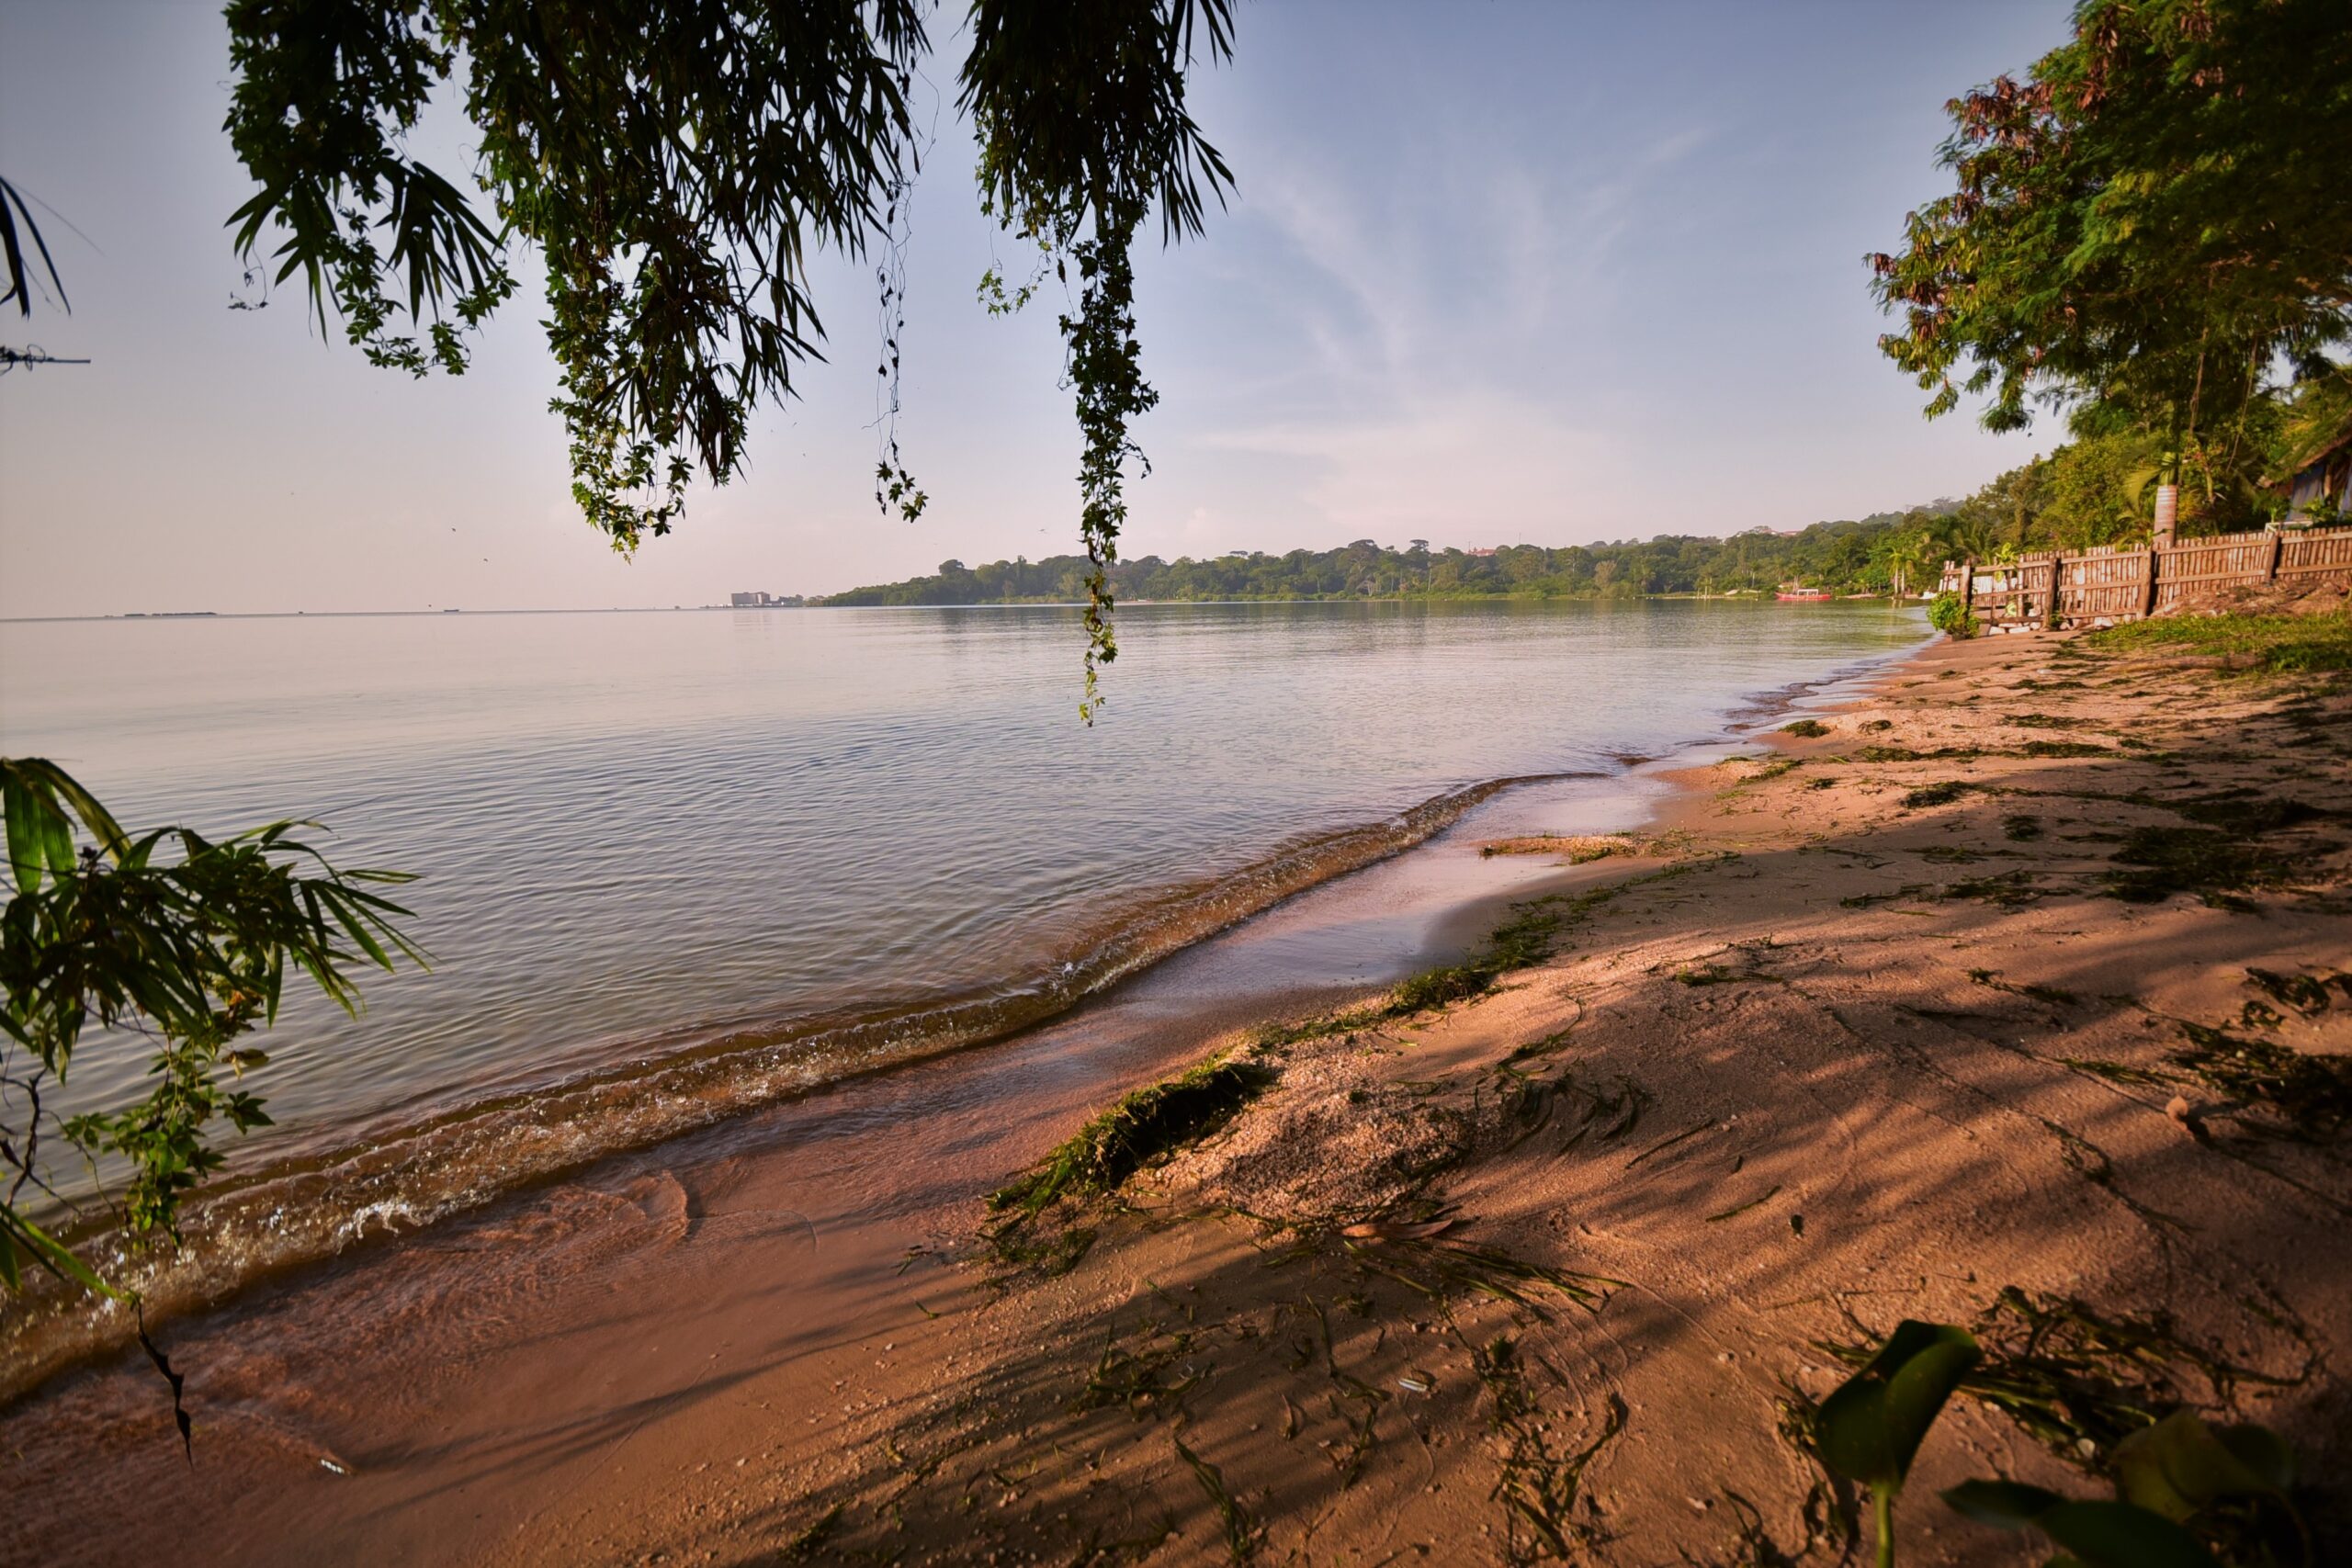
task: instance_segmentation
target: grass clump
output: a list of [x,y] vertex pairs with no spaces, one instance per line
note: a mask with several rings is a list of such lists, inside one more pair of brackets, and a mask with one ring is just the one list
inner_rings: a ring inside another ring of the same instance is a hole
[[2287,858],[2227,831],[2205,827],[2141,826],[2127,832],[2111,859],[2119,868],[2106,875],[2106,896],[2131,903],[2157,903],[2177,893],[2194,893],[2211,907],[2243,911],[2253,907],[2238,894],[2250,890],[2285,886],[2291,881],[2291,863]]
[[2271,832],[2331,817],[2328,810],[2289,797],[2266,795],[2256,790],[2243,787],[2165,804],[2168,809],[2193,821],[2243,836]]
[[1408,978],[1379,1001],[1300,1022],[1270,1024],[1260,1029],[1253,1039],[1260,1047],[1273,1048],[1374,1027],[1393,1020],[1484,994],[1503,974],[1537,964],[1551,954],[1554,940],[1561,931],[1626,889],[1682,874],[1689,865],[1679,864],[1568,897],[1552,896],[1516,905],[1514,916],[1492,931],[1483,951],[1461,964],[1439,967]]
[[1807,717],[1799,719],[1780,727],[1780,732],[1801,738],[1817,738],[1830,733],[1830,728],[1818,720]]
[[1959,799],[1973,786],[1965,782],[1947,781],[1929,784],[1909,791],[1901,801],[1905,808],[1917,809],[1949,804]]
[[2029,814],[2012,814],[2003,818],[2002,826],[2005,836],[2013,841],[2033,841],[2043,837],[2044,829],[2039,817]]
[[1399,984],[1389,996],[1389,1016],[1401,1016],[1476,996],[1488,989],[1502,974],[1538,964],[1550,954],[1553,940],[1566,919],[1554,906],[1555,900],[1543,899],[1516,907],[1515,915],[1490,933],[1486,949],[1465,963],[1424,972]]
[[1942,888],[1938,897],[1944,899],[1968,899],[1987,902],[2004,908],[2015,909],[2030,903],[2042,896],[2032,873],[2018,870],[1996,875],[1954,882]]
[[2245,971],[2250,984],[2263,990],[2274,1000],[2308,1019],[2327,1011],[2334,1003],[2329,992],[2331,985],[2343,994],[2346,1004],[2352,1004],[2352,975],[2334,971],[2324,976],[2304,974],[2290,975],[2251,966]]
[[1136,1420],[1182,1408],[1184,1398],[1201,1380],[1189,1359],[1196,1350],[1196,1335],[1191,1328],[1150,1320],[1142,1324],[1131,1348],[1121,1344],[1115,1317],[1105,1336],[1102,1350],[1072,1407],[1079,1412],[1109,1407],[1124,1408]]
[[[2073,1298],[2041,1295],[2009,1285],[1972,1326],[1984,1357],[1959,1382],[1959,1392],[2001,1412],[2060,1458],[2086,1468],[2101,1468],[2117,1443],[2201,1394],[2225,1404],[2240,1382],[2278,1386],[2289,1382],[2230,1362],[2220,1351],[2188,1341],[2160,1311],[2107,1315]],[[1874,1344],[1822,1343],[1819,1348],[1846,1364],[1859,1366],[1870,1359]]]
[[1526,1353],[1509,1335],[1498,1335],[1473,1355],[1474,1373],[1487,1397],[1489,1422],[1502,1470],[1493,1495],[1506,1508],[1505,1561],[1570,1560],[1594,1540],[1598,1531],[1572,1517],[1583,1474],[1599,1451],[1623,1431],[1628,1416],[1623,1401],[1609,1395],[1602,1427],[1588,1445],[1573,1449],[1558,1440],[1558,1416],[1544,1407],[1529,1369],[1531,1361],[1565,1393],[1574,1393],[1573,1384],[1538,1354]]
[[2003,981],[1999,972],[1984,968],[1973,968],[1968,971],[1969,977],[1976,983],[1989,987],[2049,1004],[2074,1005],[2080,999],[2075,993],[2057,987],[2029,984],[2020,986]]
[[2008,727],[2026,728],[2067,729],[2077,728],[2082,721],[2075,718],[2036,712],[2007,716],[2002,720]]
[[2267,1107],[2286,1122],[2293,1138],[2311,1143],[2333,1142],[2352,1121],[2352,1057],[2301,1052],[2276,1042],[2235,1036],[2216,1029],[2182,1021],[2178,1023],[2188,1042],[2187,1048],[2168,1054],[2168,1061],[2214,1090],[2241,1102]]
[[2309,615],[2193,615],[2138,621],[2091,634],[2089,638],[2103,651],[2126,652],[2181,649],[2226,659],[2232,670],[2270,674],[2352,670],[2352,617],[2340,614]]
[[1894,763],[1939,760],[1967,761],[1978,758],[1985,754],[1978,748],[1948,747],[1928,751],[1923,751],[1903,747],[1873,744],[1860,749],[1857,755],[1861,761],[1875,763]]
[[2110,755],[2110,748],[2088,742],[2036,739],[2028,742],[2018,749],[2018,755],[2034,758],[2075,758]]
[[1216,1130],[1272,1080],[1273,1073],[1262,1064],[1221,1054],[1180,1074],[1131,1092],[1088,1123],[1019,1179],[989,1194],[989,1209],[1028,1219],[1063,1197],[1098,1196],[1112,1191],[1144,1165]]
[[1193,1474],[1220,1519],[1228,1561],[1238,1564],[1251,1559],[1264,1529],[1227,1485],[1221,1470],[1189,1449],[1180,1437],[1172,1439],[1175,1452]]
[[[1736,856],[1718,856],[1706,861],[1685,861],[1571,895],[1552,895],[1517,904],[1512,918],[1492,931],[1483,950],[1464,962],[1427,971],[1400,983],[1381,1001],[1298,1022],[1269,1024],[1257,1031],[1253,1043],[1261,1048],[1274,1048],[1371,1028],[1425,1010],[1484,994],[1504,974],[1537,964],[1551,955],[1556,936],[1627,891],[1683,876],[1700,866]],[[1672,837],[1647,845],[1654,852]]]

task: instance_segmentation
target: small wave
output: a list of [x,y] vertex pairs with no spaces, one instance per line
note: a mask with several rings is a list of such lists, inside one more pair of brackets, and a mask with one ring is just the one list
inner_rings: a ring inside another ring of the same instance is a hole
[[[646,1146],[843,1077],[1002,1038],[1067,1010],[1088,996],[1297,893],[1421,843],[1491,796],[1518,785],[1606,774],[1568,772],[1498,778],[1447,792],[1380,821],[1291,841],[1233,874],[1159,890],[1078,934],[1037,971],[981,991],[865,1010],[802,1016],[759,1027],[736,1029],[655,1057],[491,1099],[328,1154],[286,1161],[216,1183],[183,1213],[181,1247],[134,1252],[116,1235],[85,1235],[76,1246],[111,1278],[139,1292],[151,1322],[218,1304],[249,1285],[373,1240],[405,1235],[610,1155]],[[31,1278],[0,1325],[0,1401],[14,1400],[63,1369],[126,1342],[133,1330],[130,1307]]]

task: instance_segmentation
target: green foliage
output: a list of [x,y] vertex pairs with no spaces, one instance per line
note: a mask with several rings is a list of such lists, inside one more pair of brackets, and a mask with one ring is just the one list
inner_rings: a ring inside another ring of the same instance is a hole
[[[268,1122],[259,1099],[240,1086],[267,1057],[238,1042],[275,1021],[289,965],[346,1011],[361,1005],[351,971],[363,964],[390,971],[397,954],[421,964],[424,957],[392,922],[409,912],[368,887],[410,880],[403,873],[336,867],[293,834],[307,824],[282,821],[215,843],[188,828],[161,828],[134,838],[72,776],[40,759],[0,759],[0,784],[14,892],[0,920],[0,1166],[12,1174],[0,1211],[0,1279],[16,1287],[26,1257],[95,1290],[108,1287],[28,1217],[22,1205],[28,1187],[49,1192],[41,1144],[52,1131],[84,1156],[120,1154],[131,1169],[122,1191],[107,1195],[132,1237],[174,1231],[179,1201],[221,1161],[206,1131],[217,1117],[241,1132]],[[42,1086],[64,1079],[85,1029],[140,1027],[156,1043],[149,1095],[130,1107],[58,1121],[40,1105]]]
[[2074,1501],[2044,1489],[2008,1481],[1971,1481],[1941,1494],[1950,1506],[1971,1519],[2006,1529],[2035,1529],[2061,1546],[2079,1568],[2213,1568],[2217,1559],[2208,1541],[2222,1545],[2227,1560],[2272,1562],[2311,1559],[2305,1526],[2290,1495],[2296,1476],[2292,1452],[2277,1434],[2256,1424],[2211,1427],[2191,1411],[2181,1409],[2119,1441],[2109,1460],[2118,1495],[2115,1501]]
[[[334,314],[372,363],[421,374],[465,369],[468,336],[514,293],[510,246],[539,252],[577,503],[623,553],[671,529],[695,478],[721,485],[741,471],[752,410],[792,394],[795,368],[819,355],[826,334],[810,286],[808,253],[828,245],[855,258],[884,246],[882,375],[896,410],[903,212],[922,151],[908,101],[931,45],[920,0],[786,0],[752,7],[674,0],[615,9],[584,0],[231,0],[227,9],[235,85],[226,130],[258,189],[231,220],[248,268],[301,279],[322,333]],[[1230,175],[1183,107],[1196,35],[1214,59],[1231,53],[1230,0],[972,0],[959,102],[980,132],[983,208],[1078,265],[1081,299],[1061,321],[1083,440],[1081,526],[1091,566],[1087,713],[1094,705],[1094,664],[1114,657],[1108,577],[1121,527],[1129,423],[1156,400],[1139,372],[1129,251],[1155,203],[1170,240],[1200,230],[1204,192],[1221,195]],[[497,220],[406,150],[430,100],[453,85],[480,141],[476,178]],[[885,424],[876,497],[911,520],[928,502],[899,457],[894,417]]]
[[2092,634],[2092,646],[2106,651],[2179,650],[2193,654],[2221,656],[2233,668],[2250,673],[2290,673],[2352,670],[2352,616],[2340,613],[2311,615],[2255,615],[2239,614],[2173,616],[2132,622]]
[[2052,1562],[2076,1568],[2214,1568],[2214,1560],[2192,1534],[2173,1520],[2125,1502],[2073,1502],[2055,1493],[2013,1482],[1975,1481],[1947,1490],[1942,1495],[1949,1506],[1968,1518],[2007,1529],[2034,1528],[2070,1554]]
[[1978,632],[1978,622],[1962,596],[1952,592],[1939,592],[1929,605],[1928,614],[1929,624],[1936,629],[1956,638],[1973,637]]
[[[624,27],[603,6],[566,0],[520,10],[486,0],[232,0],[227,12],[236,83],[226,130],[258,189],[231,220],[249,266],[274,231],[277,282],[300,274],[322,333],[333,311],[372,363],[420,374],[467,367],[466,336],[514,292],[506,247],[523,241],[545,255],[548,339],[557,359],[577,499],[589,521],[625,551],[669,529],[696,468],[716,483],[739,471],[752,407],[791,389],[791,370],[821,334],[805,268],[810,243],[858,254],[886,228],[885,208],[911,159],[905,95],[925,37],[911,0],[734,10],[686,4],[637,7]],[[406,137],[462,65],[465,110],[481,138],[478,180],[496,209],[495,230],[451,182],[406,155]]]
[[2236,1498],[2270,1498],[2284,1503],[2295,1480],[2292,1452],[2274,1432],[2254,1424],[2211,1428],[2192,1413],[2183,1409],[2120,1441],[2112,1458],[2120,1494],[2128,1501],[2177,1521],[2185,1521],[2218,1503]]
[[1901,1322],[1867,1363],[1823,1402],[1816,1417],[1814,1438],[1823,1461],[1834,1474],[1871,1489],[1877,1526],[1877,1562],[1884,1568],[1894,1564],[1893,1508],[1919,1447],[1948,1399],[1981,1355],[1975,1339],[1963,1328],[1907,1319]]
[[2239,1379],[2256,1376],[2177,1339],[2160,1317],[2106,1318],[2069,1300],[2035,1301],[2011,1286],[1978,1324],[1987,1341],[1957,1327],[1905,1321],[1876,1349],[1822,1347],[1861,1368],[1801,1424],[1800,1445],[1836,1476],[1871,1486],[1876,1506],[1879,1564],[1892,1565],[1892,1503],[1927,1432],[1953,1392],[1964,1392],[1998,1410],[2074,1462],[2096,1461],[2114,1474],[2120,1500],[2085,1503],[2008,1480],[1969,1482],[1941,1494],[1951,1507],[1979,1523],[2039,1529],[2065,1550],[2047,1568],[2214,1568],[2214,1544],[2228,1561],[2272,1564],[2311,1557],[2309,1536],[2290,1495],[2295,1469],[2291,1453],[2277,1434],[2253,1425],[2213,1428],[2177,1404],[2161,1417],[2147,1406],[2169,1387],[2164,1370],[2177,1363],[2197,1367],[2222,1399]]
[[2036,62],[2023,83],[2004,76],[1951,104],[1954,130],[1941,151],[1957,188],[1910,215],[1902,253],[1871,257],[1881,304],[1904,315],[1905,330],[1881,339],[1883,351],[1931,393],[1930,416],[1951,410],[1963,392],[1988,396],[1983,423],[1996,430],[2023,426],[2033,398],[2105,405],[2155,429],[2193,434],[2221,426],[2257,391],[2262,372],[2279,351],[2307,358],[2346,338],[2352,318],[2352,210],[2341,200],[2337,171],[2352,164],[2352,38],[2336,0],[2107,0],[2076,7],[2074,38]]
[[1225,1121],[1271,1081],[1271,1072],[1256,1063],[1218,1055],[1168,1078],[1132,1092],[1087,1124],[1019,1179],[989,1194],[989,1208],[1026,1219],[1065,1196],[1097,1196],[1113,1190],[1150,1159],[1199,1137]]
[[2340,368],[2309,377],[2295,389],[2293,397],[2277,409],[2269,475],[2280,486],[2275,501],[2279,517],[2290,515],[2317,525],[2341,525],[2352,517],[2352,485],[2340,485],[2332,496],[2322,490],[2295,487],[2292,481],[2299,472],[2329,455],[2352,433],[2352,372]]
[[2135,431],[2117,437],[2081,440],[2063,446],[2049,459],[2036,518],[2038,536],[2056,548],[2075,549],[2146,540],[2152,523],[2154,491],[2143,481],[2156,460],[2155,439]]
[[1818,1442],[1826,1460],[1841,1477],[1878,1489],[1900,1490],[1921,1442],[1943,1405],[1980,1354],[1974,1338],[1962,1328],[1905,1319],[1862,1368],[1824,1401],[1819,1414]]

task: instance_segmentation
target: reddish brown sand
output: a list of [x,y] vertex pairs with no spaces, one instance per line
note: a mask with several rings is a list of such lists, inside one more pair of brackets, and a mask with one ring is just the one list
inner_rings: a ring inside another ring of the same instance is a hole
[[[2222,794],[2340,808],[2352,773],[2352,700],[2286,682],[2076,653],[2053,637],[1934,648],[1770,761],[1712,769],[1634,849],[1564,873],[1555,955],[1472,1001],[1257,1053],[1280,1077],[1237,1118],[1099,1201],[1051,1210],[1014,1236],[1048,1263],[1009,1264],[985,1243],[980,1194],[1088,1114],[1051,1051],[1010,1046],[990,1066],[1028,1088],[1022,1116],[933,1095],[924,1073],[776,1112],[751,1134],[602,1171],[175,1333],[201,1420],[194,1466],[180,1461],[151,1389],[126,1367],[70,1378],[6,1416],[7,1562],[1834,1562],[1839,1504],[1782,1426],[1842,1375],[1831,1352],[1911,1316],[1975,1323],[2013,1286],[2029,1304],[2167,1320],[2136,1363],[2092,1362],[2142,1397],[2267,1421],[2301,1450],[2323,1553],[2345,1547],[2352,1425],[2341,1360],[2352,1340],[2352,1179],[2340,1140],[2293,1137],[2274,1108],[2182,1066],[2196,1024],[2302,1055],[2352,1050],[2352,980],[2278,998],[2248,973],[2325,978],[2352,964],[2342,818],[2321,816],[2267,833],[2266,886],[2125,903],[2105,894],[2133,829],[2185,825],[2163,803]],[[1906,1563],[2039,1562],[2046,1550],[1959,1520],[1933,1490],[1996,1472],[2089,1496],[2103,1484],[2001,1413],[1963,1396],[1929,1438],[1901,1513]],[[1971,755],[1868,761],[1869,746]]]

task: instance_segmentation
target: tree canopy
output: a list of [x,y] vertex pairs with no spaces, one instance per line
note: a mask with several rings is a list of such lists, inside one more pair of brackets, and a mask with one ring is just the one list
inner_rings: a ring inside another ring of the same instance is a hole
[[1908,216],[1903,250],[1871,257],[1878,298],[1904,324],[1880,340],[1885,353],[1930,393],[1929,416],[1954,409],[1963,393],[1985,397],[1981,421],[1993,430],[2024,427],[2037,400],[2093,412],[2085,430],[2111,432],[2126,424],[2163,434],[2170,452],[2201,444],[2200,432],[2228,430],[2256,396],[2276,356],[2287,355],[2309,373],[2352,333],[2352,211],[2342,185],[2352,160],[2352,35],[2341,0],[2082,0],[2070,40],[2038,61],[2023,82],[2004,75],[1948,105],[1954,130],[1940,152],[1957,188]]
[[[789,397],[797,367],[820,356],[826,333],[808,270],[812,248],[895,254],[922,153],[908,99],[931,44],[921,0],[229,0],[236,83],[226,130],[259,188],[233,217],[239,251],[282,280],[300,276],[322,332],[333,315],[372,362],[419,375],[466,368],[468,334],[514,292],[509,250],[524,244],[540,253],[576,499],[588,521],[625,553],[672,528],[694,479],[723,484],[742,471],[750,412],[765,399]],[[1170,241],[1200,229],[1205,196],[1221,197],[1230,175],[1184,106],[1194,53],[1230,54],[1231,0],[973,0],[958,101],[979,134],[978,182],[985,210],[1042,248],[1063,278],[1076,266],[1080,295],[1060,320],[1083,442],[1081,535],[1091,566],[1087,712],[1097,662],[1115,657],[1106,568],[1116,558],[1130,423],[1155,401],[1138,362],[1129,250],[1152,207]],[[480,144],[471,181],[490,200],[486,217],[455,181],[413,158],[406,141],[443,87],[456,86]],[[876,502],[911,519],[927,502],[885,429]],[[903,325],[902,278],[889,259],[877,269],[886,314]],[[898,326],[880,349],[895,407]]]

